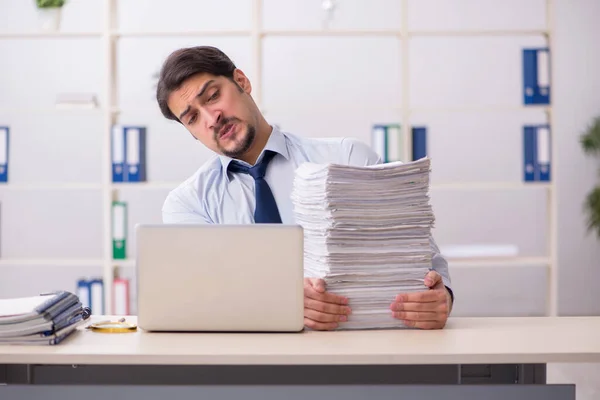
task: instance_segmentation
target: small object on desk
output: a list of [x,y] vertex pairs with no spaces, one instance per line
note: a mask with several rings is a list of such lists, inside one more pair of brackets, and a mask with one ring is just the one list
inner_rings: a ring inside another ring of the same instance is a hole
[[97,332],[106,333],[124,333],[133,332],[137,331],[137,325],[126,322],[126,318],[122,318],[117,321],[106,320],[93,323],[88,326],[87,325],[87,329]]
[[91,311],[88,307],[83,307],[77,296],[69,291],[60,291],[28,297],[0,299],[0,344],[39,344],[54,345],[58,344],[74,332],[78,326],[90,317]]

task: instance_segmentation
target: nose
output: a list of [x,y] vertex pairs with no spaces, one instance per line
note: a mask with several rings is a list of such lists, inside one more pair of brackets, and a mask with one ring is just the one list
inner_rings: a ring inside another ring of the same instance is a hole
[[222,118],[222,113],[218,110],[205,109],[206,116],[205,121],[206,121],[208,129],[213,129],[216,127],[218,127]]

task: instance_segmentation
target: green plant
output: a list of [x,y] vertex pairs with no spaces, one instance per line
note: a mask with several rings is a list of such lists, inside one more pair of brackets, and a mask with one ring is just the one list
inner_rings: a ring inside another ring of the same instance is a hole
[[62,7],[65,3],[66,0],[36,0],[37,7],[40,8],[58,8]]
[[[584,203],[584,209],[587,216],[587,226],[588,232],[593,232],[594,230],[600,239],[600,185],[598,185],[590,191],[587,196]],[[596,156],[600,156],[600,116],[597,116],[592,122],[581,136],[580,140],[583,150],[586,155]]]

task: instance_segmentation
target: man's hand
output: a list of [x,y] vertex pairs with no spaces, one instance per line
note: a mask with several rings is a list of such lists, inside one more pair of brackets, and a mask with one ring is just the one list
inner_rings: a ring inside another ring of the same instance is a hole
[[322,279],[312,278],[304,278],[304,323],[306,327],[316,330],[332,330],[338,327],[338,322],[343,321],[347,321],[347,316],[351,311],[350,307],[346,306],[349,300],[344,297],[325,292],[325,283]]
[[403,321],[407,326],[425,329],[440,329],[444,327],[451,309],[451,297],[442,280],[441,276],[435,271],[430,271],[426,276],[425,283],[430,289],[427,291],[399,294],[390,307],[394,317]]

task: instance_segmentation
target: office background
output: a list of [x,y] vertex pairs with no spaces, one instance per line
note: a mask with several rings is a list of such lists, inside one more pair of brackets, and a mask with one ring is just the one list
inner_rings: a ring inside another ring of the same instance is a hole
[[[130,310],[135,313],[135,224],[161,222],[161,205],[168,191],[194,172],[211,154],[180,125],[162,118],[155,101],[156,75],[165,56],[179,47],[207,44],[222,48],[251,79],[255,97],[269,121],[290,132],[311,137],[351,136],[373,145],[372,133],[376,124],[400,124],[403,160],[411,159],[412,127],[426,128],[426,154],[432,158],[432,202],[436,216],[435,238],[444,251],[458,245],[503,246],[519,254],[500,257],[449,258],[456,297],[456,316],[583,315],[600,314],[600,295],[594,286],[600,279],[600,240],[587,233],[582,205],[586,194],[598,182],[598,161],[584,155],[578,137],[600,111],[600,29],[594,18],[600,14],[600,2],[593,0],[398,0],[240,0],[214,1],[69,0],[62,9],[59,30],[44,30],[34,0],[0,0],[0,126],[9,127],[8,183],[0,183],[0,295],[6,298],[62,288],[76,291],[79,278],[104,280],[104,312],[113,310],[113,278],[130,279]],[[120,123],[146,128],[146,182],[112,182],[111,163],[112,126]],[[551,179],[533,183],[524,179],[524,127],[547,124],[551,133]],[[550,104],[525,104],[523,82],[524,49],[550,48]],[[113,201],[126,204],[125,259],[113,252]],[[88,94],[96,98],[97,107],[65,104],[84,100]]]

